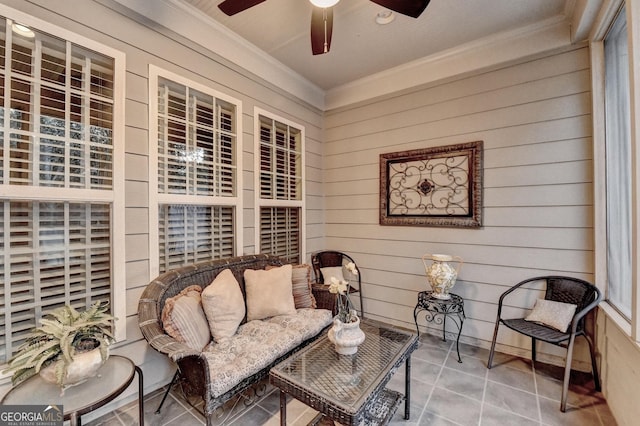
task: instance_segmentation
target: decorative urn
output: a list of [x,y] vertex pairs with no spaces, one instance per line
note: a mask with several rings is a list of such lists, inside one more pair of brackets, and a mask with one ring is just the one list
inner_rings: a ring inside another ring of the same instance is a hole
[[[449,292],[455,284],[457,277],[463,262],[461,257],[442,254],[424,254],[422,258],[427,278],[433,292],[432,296],[439,299],[446,300],[451,298]],[[458,262],[455,268],[448,262]],[[427,264],[430,259],[431,264]]]

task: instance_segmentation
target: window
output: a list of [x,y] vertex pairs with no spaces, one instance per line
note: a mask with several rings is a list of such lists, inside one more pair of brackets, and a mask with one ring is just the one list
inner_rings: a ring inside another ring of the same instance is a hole
[[640,33],[632,30],[632,23],[640,23],[640,9],[636,3],[619,0],[604,3],[592,32],[591,55],[593,86],[594,160],[596,276],[595,281],[605,291],[606,301],[600,305],[607,316],[636,343],[640,343],[640,302],[638,284],[640,268],[639,221],[640,204],[638,204],[640,163],[639,151],[640,135],[640,91],[640,68],[635,66],[640,56]]
[[281,118],[273,117],[264,111],[256,109],[256,168],[259,172],[256,177],[257,203],[256,243],[260,252],[279,256],[287,262],[298,263],[302,261],[304,250],[304,217],[303,210],[304,188],[304,162],[303,151],[304,129]]
[[241,210],[239,191],[241,175],[238,166],[241,162],[238,136],[241,132],[238,123],[241,114],[239,101],[216,92],[211,89],[155,67],[150,67],[150,93],[156,94],[151,102],[150,133],[150,168],[152,176],[151,188],[156,188],[152,193],[150,223],[157,223],[157,228],[150,231],[151,247],[158,247],[157,256],[152,255],[151,268],[152,276],[180,266],[235,255],[242,240],[241,228],[238,223],[238,214]]
[[605,86],[604,91],[605,113],[606,203],[607,246],[607,299],[627,319],[631,319],[632,283],[631,271],[632,267],[632,225],[631,221],[632,179],[630,115],[630,89],[626,13],[623,7],[604,39]]
[[96,301],[110,301],[112,314],[117,317],[116,338],[124,339],[124,211],[123,170],[116,166],[123,164],[122,117],[124,66],[122,54],[47,24],[32,20],[41,30],[27,27],[29,17],[19,25],[10,19],[0,18],[0,85],[5,90],[0,90],[0,305],[0,363],[7,362],[32,328],[36,327],[41,316],[58,307],[68,304],[78,309],[84,309]]

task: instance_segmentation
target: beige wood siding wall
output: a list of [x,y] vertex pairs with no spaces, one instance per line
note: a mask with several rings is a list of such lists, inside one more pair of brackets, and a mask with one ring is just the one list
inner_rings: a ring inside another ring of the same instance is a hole
[[[161,28],[144,26],[93,0],[69,0],[52,2],[48,0],[1,0],[8,6],[122,51],[126,54],[126,139],[120,142],[126,145],[125,173],[126,177],[126,270],[127,340],[116,345],[112,353],[128,356],[144,370],[146,391],[155,389],[169,381],[173,373],[172,366],[165,357],[150,349],[139,330],[137,320],[137,303],[141,293],[150,280],[149,273],[149,256],[156,254],[148,244],[148,218],[148,98],[148,66],[153,64],[184,76],[241,100],[243,109],[243,197],[244,211],[238,215],[244,226],[244,239],[238,254],[254,253],[254,194],[253,111],[256,106],[304,126],[306,131],[307,223],[307,251],[319,249],[322,235],[321,156],[321,136],[322,116],[321,112],[233,65],[210,51],[191,44],[177,36],[164,34]],[[110,404],[87,419],[114,408]],[[0,386],[0,395],[9,388],[5,380]],[[134,398],[135,385],[126,394]]]
[[[443,253],[461,256],[465,261],[454,291],[465,298],[466,320],[463,331],[463,340],[487,346],[492,336],[499,294],[521,279],[544,274],[565,274],[591,280],[593,276],[592,154],[589,53],[586,46],[575,46],[569,50],[484,72],[462,77],[328,112],[326,116],[324,162],[327,248],[346,251],[354,257],[362,271],[365,311],[368,316],[414,328],[413,315],[417,292],[427,288],[421,256],[426,253]],[[484,140],[484,227],[480,230],[426,227],[384,226],[378,225],[379,185],[379,154],[466,142]],[[498,337],[502,349],[516,353],[528,353],[530,342],[503,329]],[[557,347],[540,347],[540,354],[563,354]]]
[[615,417],[619,426],[630,426],[637,425],[640,417],[640,406],[637,401],[640,393],[640,347],[634,342],[606,315],[599,315],[598,320],[598,346],[601,357],[601,371],[603,387],[603,392],[607,399],[607,403]]

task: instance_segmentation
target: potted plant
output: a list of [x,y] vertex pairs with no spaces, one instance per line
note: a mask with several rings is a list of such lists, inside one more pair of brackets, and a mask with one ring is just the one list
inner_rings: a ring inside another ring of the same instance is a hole
[[[336,295],[337,314],[334,318],[334,322],[332,327],[328,333],[328,339],[333,343],[337,353],[345,355],[350,355],[356,353],[359,345],[363,343],[365,339],[365,335],[360,328],[360,321],[349,297],[350,286],[348,281],[331,276],[330,281],[329,292]],[[353,276],[358,274],[357,268],[353,262],[349,262],[345,267]]]
[[40,320],[41,326],[32,330],[30,335],[10,360],[8,366],[3,372],[13,372],[12,379],[13,386],[38,373],[46,380],[57,383],[62,389],[82,382],[94,375],[97,370],[108,358],[108,347],[114,339],[111,332],[113,317],[107,313],[108,303],[95,302],[89,309],[81,312],[68,305],[56,309]]

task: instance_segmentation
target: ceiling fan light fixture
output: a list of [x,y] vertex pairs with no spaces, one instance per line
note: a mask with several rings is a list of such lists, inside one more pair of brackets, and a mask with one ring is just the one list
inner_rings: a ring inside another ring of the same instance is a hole
[[322,8],[326,8],[331,7],[338,3],[340,1],[338,0],[309,0],[314,6]]
[[395,15],[392,11],[386,10],[384,11],[378,12],[375,19],[375,22],[380,25],[385,25],[390,23],[394,21],[395,17]]

